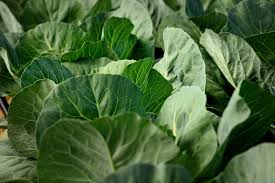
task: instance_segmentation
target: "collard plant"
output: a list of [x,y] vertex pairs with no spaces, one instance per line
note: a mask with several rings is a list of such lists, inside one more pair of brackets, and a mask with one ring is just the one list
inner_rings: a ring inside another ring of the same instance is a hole
[[275,182],[273,157],[275,153],[275,145],[272,138],[266,138],[270,132],[270,127],[275,121],[275,1],[271,0],[186,0],[182,1],[172,0],[58,0],[21,0],[0,1],[0,96],[13,96],[6,119],[0,123],[0,127],[8,129],[8,138],[0,141],[0,182],[53,183],[185,183],[271,183]]

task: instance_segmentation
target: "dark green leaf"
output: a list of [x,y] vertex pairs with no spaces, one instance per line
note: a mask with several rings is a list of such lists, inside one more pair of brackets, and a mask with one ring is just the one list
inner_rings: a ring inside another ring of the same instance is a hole
[[179,166],[173,165],[161,165],[155,166],[147,164],[138,164],[133,166],[124,168],[109,176],[99,183],[126,183],[124,182],[131,183],[191,183],[192,181],[191,177],[185,169],[185,168]]
[[275,65],[275,57],[274,55],[275,45],[273,40],[275,39],[275,1],[271,0],[272,1],[254,0],[244,0],[237,5],[232,9],[230,11],[228,15],[228,20],[227,24],[226,31],[237,35],[243,38],[253,47],[260,58],[265,61],[269,62],[273,65]]
[[51,93],[45,103],[38,121],[37,132],[38,143],[40,142],[41,136],[45,131],[49,127],[61,118],[68,117],[92,120],[98,117],[107,116],[114,116],[126,112],[135,112],[143,114],[144,112],[144,107],[139,103],[142,97],[142,93],[139,88],[126,78],[120,76],[95,74],[96,75],[85,76],[81,76],[69,79],[59,84]]
[[65,67],[62,64],[59,60],[55,60],[41,57],[42,58],[35,59],[31,64],[26,67],[21,77],[21,87],[23,88],[31,85],[38,81],[38,80],[49,79],[55,82],[55,83],[59,83],[73,76],[73,74]]
[[146,111],[146,112],[157,113],[165,100],[171,93],[173,89],[172,85],[160,74],[155,70],[153,68],[154,61],[152,59],[148,58],[147,59],[141,60],[126,67],[124,71],[123,70],[123,75],[132,80],[136,85],[140,87],[144,95],[142,99],[142,103],[145,105]]

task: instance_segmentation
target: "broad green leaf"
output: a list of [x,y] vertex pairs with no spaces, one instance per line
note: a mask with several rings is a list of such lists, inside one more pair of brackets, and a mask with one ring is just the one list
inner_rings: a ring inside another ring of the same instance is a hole
[[96,4],[94,5],[88,14],[88,15],[93,16],[95,16],[103,12],[106,12],[112,10],[112,0],[97,0]]
[[55,125],[48,129],[43,137],[40,149],[40,154],[38,162],[38,175],[40,183],[45,183],[54,182],[65,183],[72,182],[70,183],[88,182],[93,183],[97,182],[114,171],[112,161],[108,147],[102,136],[89,122],[70,119],[65,119],[60,121]]
[[28,0],[26,4],[23,12],[21,16],[20,17],[20,21],[23,25],[26,30],[34,27],[39,24],[47,22],[71,22],[75,21],[80,20],[86,15],[91,8],[96,2],[95,0],[86,1],[84,0],[83,1],[77,0],[57,0],[59,1],[53,0]]
[[219,35],[210,30],[206,30],[202,36],[200,42],[205,48],[211,56],[229,83],[235,88],[242,80],[248,80],[255,81],[258,85],[262,86],[266,85],[270,85],[271,80],[275,70],[270,69],[266,68],[268,65],[263,64],[250,45],[246,41],[239,37],[228,33]]
[[84,20],[82,24],[81,23],[81,28],[86,32],[89,38],[89,41],[94,42],[100,41],[102,37],[102,32],[104,24],[108,17],[107,14],[106,14],[103,13],[96,16],[91,16]]
[[148,164],[137,164],[132,166],[124,168],[107,177],[102,181],[99,183],[126,183],[124,182],[131,183],[180,183],[178,182],[185,183],[189,183],[193,182],[189,174],[184,167],[179,166],[175,165],[161,165],[155,166]]
[[164,56],[159,62],[155,64],[154,68],[166,79],[172,83],[174,90],[178,89],[182,86],[198,86],[204,91],[205,89],[206,81],[205,64],[202,57],[200,50],[196,43],[191,39],[189,35],[182,30],[178,28],[166,28],[163,35],[164,43],[164,50],[165,48]]
[[135,36],[130,34],[133,29],[133,25],[127,18],[122,18],[112,17],[106,21],[103,28],[104,32],[103,40],[97,42],[93,42],[89,41],[85,42],[80,49],[74,51],[74,50],[62,56],[62,60],[70,61],[74,61],[83,58],[90,58],[94,59],[102,57],[107,57],[116,60],[121,59],[125,59],[131,57],[132,53],[137,41]]
[[137,62],[134,60],[120,60],[118,61],[114,61],[109,63],[102,67],[97,68],[93,70],[93,73],[102,74],[107,74],[118,75],[122,75],[123,73],[123,72],[127,66],[131,64]]
[[[0,59],[2,59],[4,61],[5,65],[5,69],[7,69],[10,75],[15,78],[17,76],[15,76],[18,72],[19,69],[22,64],[20,59],[19,59],[17,54],[13,47],[11,46],[3,34],[0,31]],[[1,69],[3,68],[4,70],[4,66],[2,63],[1,65]]]
[[142,4],[136,0],[122,0],[120,7],[120,8],[115,11],[111,13],[111,16],[126,18],[130,19],[134,26],[132,33],[136,36],[138,40],[137,45],[135,49],[135,53],[134,58],[138,59],[142,59],[146,57],[153,57],[154,55],[154,46],[153,29],[153,25],[152,21],[148,12]]
[[202,3],[201,0],[186,0],[186,14],[190,17],[196,17],[203,16],[204,14],[204,8]]
[[260,73],[261,61],[256,54],[252,48],[242,39],[238,37],[231,34],[225,34],[219,35],[210,30],[206,30],[202,36],[200,42],[205,48],[211,56],[227,80],[235,88],[241,81],[246,80],[255,80],[260,82],[261,78]]
[[275,97],[270,94],[270,93],[247,81],[242,81],[239,85],[232,96],[228,105],[224,112],[222,117],[218,128],[218,132],[219,148],[214,157],[203,172],[202,172],[198,178],[200,180],[206,180],[212,177],[218,173],[234,155],[238,154],[246,150],[259,141],[265,134],[269,130],[270,126],[275,120],[275,115],[274,111],[275,107]]
[[1,32],[18,33],[22,33],[23,31],[22,27],[11,12],[7,5],[3,2],[1,0],[0,5],[0,25],[3,24],[0,29]]
[[109,19],[105,22],[104,29],[104,39],[108,46],[117,54],[118,58],[123,59],[129,58],[132,54],[132,52],[137,40],[135,36],[131,35],[132,29],[133,31],[134,26],[131,22],[131,21],[125,18],[118,18],[114,17]]
[[217,147],[217,139],[215,131],[213,127],[216,117],[215,115],[210,113],[206,111],[206,95],[202,92],[200,88],[195,86],[188,87],[184,87],[172,94],[164,103],[158,116],[157,120],[160,125],[165,126],[170,129],[175,137],[175,141],[180,147],[183,151],[180,158],[182,163],[189,169],[194,177],[201,171],[202,171],[212,158],[216,151]]
[[215,11],[202,16],[192,18],[192,21],[196,23],[196,24],[202,31],[206,29],[211,29],[215,32],[219,33],[222,29],[226,23],[227,19],[227,16],[225,14],[221,13]]
[[211,29],[216,32],[219,33],[226,23],[227,19],[227,17],[228,9],[232,8],[237,2],[236,1],[238,0],[221,0],[223,1],[217,0],[187,0],[186,3],[186,12],[189,17],[199,26],[201,30],[210,29]]
[[1,170],[0,173],[0,178],[1,182],[12,182],[21,179],[27,180],[29,183],[33,183],[36,182],[36,162],[25,157],[21,157],[14,149],[9,141],[0,141],[0,166]]
[[275,34],[275,13],[274,15],[275,7],[275,1],[252,0],[244,0],[237,5],[232,9],[230,11],[228,15],[228,19],[227,24],[226,31],[237,35],[245,39],[254,49],[259,57],[264,61],[269,62],[273,65],[275,65],[275,48],[274,44]]
[[71,51],[76,50],[80,48],[87,37],[86,33],[80,28],[70,24],[53,22],[47,22],[37,26],[33,29],[29,30],[21,40],[19,44],[16,49],[18,53],[23,66],[27,64],[35,58],[45,55],[48,56],[60,58],[65,54]]
[[145,163],[158,164],[167,162],[175,157],[179,153],[179,148],[175,144],[172,139],[163,132],[155,125],[149,120],[141,118],[138,114],[124,114],[118,116],[113,119],[108,117],[98,119],[93,121],[92,124],[102,135],[108,145],[111,155],[114,167],[118,169],[122,167],[134,164],[140,162]]
[[11,96],[15,94],[16,94],[17,90],[18,92],[20,88],[20,84],[16,81],[14,79],[10,74],[6,67],[6,65],[2,59],[0,58],[0,91],[0,95],[1,97],[10,95]]
[[73,74],[65,67],[62,64],[59,60],[55,60],[47,58],[39,57],[41,58],[36,59],[29,65],[24,69],[24,71],[21,76],[21,87],[23,88],[31,85],[38,81],[38,80],[49,79],[55,82],[55,83],[59,83],[73,76]]
[[[158,27],[162,19],[169,15],[174,14],[174,12],[170,7],[165,4],[167,2],[160,0],[138,0],[147,10],[149,13],[151,17],[154,27]],[[171,0],[169,0],[169,3],[171,3]]]
[[68,61],[73,62],[77,61],[81,59],[97,59],[102,57],[106,57],[114,60],[118,60],[118,56],[115,53],[111,48],[107,46],[107,44],[103,41],[94,42],[86,41],[82,46],[82,47],[74,51],[71,51],[63,55],[61,58],[64,61]]
[[44,102],[46,98],[55,86],[54,82],[49,80],[44,80],[36,83],[24,89],[18,94],[14,97],[12,101],[9,109],[8,122],[8,134],[10,139],[17,151],[28,157],[36,158],[37,154],[37,148],[35,134],[36,123],[42,109]]
[[42,112],[38,120],[37,131],[38,145],[42,135],[49,126],[53,125],[58,120],[62,118],[79,118],[81,119],[92,120],[99,117],[108,116],[115,116],[115,115],[127,112],[136,112],[142,114],[144,113],[144,107],[141,105],[140,101],[142,97],[142,93],[139,88],[126,78],[121,76],[111,75],[93,74],[95,75],[80,76],[66,80],[58,85],[51,93],[47,99],[42,110]]
[[149,58],[145,58],[147,59],[140,60],[126,67],[122,75],[132,80],[133,83],[140,87],[144,95],[142,99],[142,103],[144,104],[146,111],[147,112],[154,113],[158,113],[161,106],[168,96],[170,96],[173,89],[172,85],[160,74],[155,70],[153,68],[154,60],[153,60]]
[[275,151],[275,145],[272,143],[265,143],[256,146],[241,154],[234,157],[228,164],[223,172],[219,175],[211,182],[216,183],[248,183],[255,182],[271,183],[275,181],[275,177],[273,173],[274,167],[275,169],[275,164],[273,160]]
[[207,79],[206,86],[206,90],[205,90],[207,97],[207,106],[208,110],[212,111],[221,116],[223,111],[227,105],[230,99],[230,97],[233,91],[233,87],[228,83],[226,81],[218,67],[213,60],[209,54],[203,49],[202,48],[203,57],[206,67],[206,81]]
[[198,43],[201,35],[201,33],[198,27],[190,20],[186,17],[177,15],[172,15],[168,16],[163,19],[162,20],[158,28],[158,42],[161,46],[163,49],[163,34],[164,30],[168,27],[171,27],[180,28],[190,35],[191,38]]
[[186,11],[189,17],[202,17],[208,14],[210,14],[215,12],[219,14],[223,14],[226,16],[228,12],[228,10],[235,6],[240,0],[221,0],[223,1],[217,0],[186,0]]
[[93,70],[103,67],[112,62],[113,61],[107,58],[103,57],[102,58],[96,59],[87,59],[79,60],[76,62],[64,62],[63,65],[70,70],[73,74],[77,76],[80,75],[85,75],[93,73]]
[[0,96],[14,95],[19,90],[20,86],[17,80],[17,77],[18,71],[16,68],[20,65],[20,61],[17,56],[16,52],[6,39],[2,33],[0,31],[0,84]]

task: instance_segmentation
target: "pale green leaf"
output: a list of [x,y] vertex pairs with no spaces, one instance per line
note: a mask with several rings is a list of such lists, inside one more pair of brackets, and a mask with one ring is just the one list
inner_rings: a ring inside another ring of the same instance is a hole
[[199,86],[203,92],[205,89],[206,81],[205,64],[203,59],[199,48],[195,42],[191,39],[189,35],[182,30],[178,28],[166,28],[163,35],[164,43],[164,50],[165,48],[164,56],[159,62],[155,64],[154,69],[161,73],[163,77],[172,83],[174,90],[178,89],[182,86]]

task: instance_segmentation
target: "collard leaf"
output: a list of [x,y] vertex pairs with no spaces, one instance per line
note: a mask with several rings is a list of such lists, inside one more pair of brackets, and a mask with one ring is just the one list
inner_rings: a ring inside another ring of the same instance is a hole
[[144,104],[146,111],[147,112],[154,113],[158,113],[161,106],[166,99],[171,93],[173,89],[172,85],[160,74],[155,70],[153,68],[154,61],[152,59],[148,58],[136,62],[126,67],[124,71],[123,70],[123,75],[132,80],[136,85],[140,87],[144,95],[142,99],[142,103]]
[[275,34],[275,13],[274,15],[275,7],[275,2],[273,1],[254,0],[252,1],[248,0],[244,0],[229,11],[226,31],[237,35],[243,38],[253,47],[257,54],[261,59],[274,65],[275,65],[275,58],[274,53],[275,48],[274,44]]
[[244,80],[248,80],[255,81],[259,86],[270,85],[272,77],[269,77],[274,74],[274,70],[266,68],[268,65],[261,63],[261,61],[254,51],[252,47],[243,39],[229,33],[220,35],[220,36],[210,30],[206,30],[206,32],[202,35],[201,39],[201,43],[212,57],[216,64],[219,68],[229,83],[235,88],[240,82]]
[[[157,0],[138,0],[147,10],[149,13],[153,22],[154,27],[158,27],[162,19],[169,15],[174,14],[173,8],[172,10],[167,4],[168,0],[161,1]],[[169,0],[169,3],[172,3],[171,0]],[[179,3],[181,3],[180,1]]]
[[171,95],[164,103],[158,116],[158,120],[159,124],[163,126],[167,126],[172,132],[176,139],[175,140],[176,142],[183,150],[181,157],[184,161],[181,161],[191,172],[194,176],[200,172],[209,162],[212,158],[216,151],[217,147],[217,138],[213,126],[215,119],[215,115],[210,113],[206,111],[206,98],[205,94],[201,91],[199,87],[191,86],[193,87],[183,87],[178,91]]
[[0,91],[0,95],[1,97],[10,95],[11,96],[15,94],[16,94],[17,90],[18,92],[20,88],[20,84],[16,81],[14,79],[10,74],[6,67],[6,65],[3,60],[0,59]]
[[234,91],[230,88],[233,88],[230,84],[226,82],[226,80],[216,64],[215,63],[209,54],[203,49],[202,48],[203,57],[206,67],[206,75],[207,79],[206,86],[207,104],[207,106],[208,110],[212,111],[221,116],[223,111],[226,107],[228,102],[229,102],[231,94]]
[[63,65],[70,70],[73,74],[77,76],[81,75],[85,75],[93,73],[93,70],[95,70],[98,68],[99,68],[103,67],[112,62],[113,61],[107,58],[103,57],[102,58],[96,59],[87,59],[79,60],[76,62],[64,62]]
[[274,157],[272,156],[275,152],[275,145],[272,143],[265,143],[256,146],[241,154],[233,158],[228,164],[223,172],[212,181],[214,183],[241,183],[260,182],[271,183],[275,181],[275,177],[272,171],[275,167],[275,164],[273,160]]
[[103,12],[106,12],[112,10],[113,6],[112,8],[112,0],[98,0],[94,6],[93,6],[88,15],[93,16],[95,16]]
[[140,103],[142,93],[138,87],[133,84],[130,80],[121,76],[94,74],[96,75],[81,76],[69,79],[59,84],[51,93],[45,103],[38,121],[37,128],[37,133],[38,143],[40,142],[41,136],[47,128],[54,124],[59,119],[68,117],[92,120],[98,117],[109,116],[115,116],[115,115],[127,112],[136,112],[142,114],[144,113],[144,108]]
[[237,2],[234,1],[236,0],[225,0],[221,1],[217,0],[187,0],[186,3],[186,13],[200,28],[203,32],[206,29],[211,29],[216,32],[219,33],[226,23],[227,19],[227,17],[228,9],[232,8]]
[[271,124],[275,121],[275,116],[274,112],[275,104],[275,97],[268,92],[249,82],[243,80],[239,85],[232,96],[228,105],[224,112],[219,125],[218,130],[218,139],[220,145],[214,157],[207,166],[205,170],[199,175],[198,180],[206,180],[212,177],[218,173],[234,155],[238,154],[246,150],[260,140],[269,129]]
[[113,17],[106,21],[104,27],[104,39],[108,46],[117,54],[118,58],[123,59],[129,58],[131,56],[132,52],[137,40],[135,36],[131,35],[132,29],[133,31],[134,25],[128,19],[122,18],[124,19],[120,18]]
[[37,26],[33,29],[29,30],[21,40],[19,44],[16,49],[20,57],[22,65],[26,65],[35,58],[39,57],[44,55],[53,57],[60,58],[65,54],[69,52],[80,48],[87,37],[86,33],[81,29],[73,25],[64,23],[52,22],[47,22]]
[[153,29],[153,25],[152,21],[148,12],[142,4],[136,0],[122,0],[121,4],[119,9],[111,13],[111,16],[126,18],[130,19],[134,26],[134,28],[132,32],[137,38],[139,40],[135,49],[135,53],[134,58],[137,59],[142,59],[146,57],[153,57],[154,55],[154,46]]
[[188,19],[188,17],[176,15],[171,15],[162,19],[162,20],[158,28],[158,42],[162,48],[164,48],[163,41],[163,34],[164,30],[168,27],[171,27],[180,28],[190,35],[191,38],[197,43],[199,43],[199,38],[200,40],[201,33],[199,29],[192,21]]
[[67,23],[82,19],[96,2],[95,0],[88,1],[70,0],[71,1],[63,0],[57,0],[59,1],[51,0],[47,0],[47,3],[43,0],[29,0],[26,4],[23,12],[21,16],[20,15],[20,20],[26,30],[34,27],[39,24],[47,22],[67,22]]
[[38,81],[38,80],[49,79],[55,82],[55,83],[59,83],[73,76],[73,74],[65,67],[62,64],[59,60],[55,60],[41,57],[42,58],[35,59],[31,64],[26,67],[21,77],[21,87],[23,88],[31,85]]
[[155,64],[154,69],[161,73],[163,77],[172,83],[174,90],[178,89],[182,86],[199,86],[204,92],[206,83],[205,65],[199,48],[195,42],[191,39],[189,35],[182,30],[178,28],[166,28],[163,35],[165,52],[164,51],[164,56],[159,62]]
[[193,87],[183,87],[178,91],[171,95],[165,102],[162,107],[157,119],[158,123],[163,126],[167,126],[168,129],[171,130],[175,138],[176,143],[180,146],[183,151],[180,158],[182,163],[189,169],[194,177],[201,171],[202,171],[212,158],[216,151],[217,147],[217,139],[215,131],[213,127],[215,120],[217,119],[215,115],[210,113],[206,111],[206,98],[205,94],[201,91],[199,87],[191,86]]
[[63,55],[61,58],[64,61],[68,61],[72,62],[77,61],[83,59],[97,59],[102,57],[106,57],[114,60],[118,60],[118,57],[113,50],[109,47],[107,45],[105,42],[106,41],[101,41],[95,42],[85,41],[87,42],[83,43],[82,47],[74,51],[71,51]]
[[185,183],[189,183],[193,182],[189,174],[186,170],[186,169],[180,166],[172,165],[161,165],[155,166],[147,164],[137,164],[132,166],[124,168],[109,176],[99,183],[125,183],[123,182],[132,183],[169,183],[176,183],[180,182]]
[[120,60],[118,61],[113,61],[102,67],[97,68],[93,70],[93,73],[102,74],[107,74],[118,75],[122,75],[123,73],[123,72],[127,66],[136,62],[135,60]]
[[91,16],[85,19],[83,23],[81,24],[81,28],[88,34],[89,40],[89,41],[93,42],[97,42],[101,40],[102,36],[102,32],[104,24],[108,17],[107,14],[103,13],[100,14],[96,16]]
[[[212,31],[207,29],[202,36],[200,42],[211,56],[216,64],[219,68],[229,83],[234,87],[235,87],[243,80],[252,76],[254,76],[256,69],[259,65],[260,61],[253,51],[246,42],[236,36],[229,34],[220,36]],[[257,71],[256,74],[260,74]]]
[[196,23],[196,24],[202,31],[206,29],[211,29],[215,32],[219,33],[225,25],[227,20],[227,16],[225,14],[214,11],[215,12],[212,12],[202,16],[192,18],[192,21]]
[[83,58],[90,58],[94,59],[102,57],[107,57],[114,60],[130,58],[137,41],[135,36],[131,34],[133,29],[133,25],[127,18],[122,18],[112,17],[105,22],[104,27],[104,33],[103,40],[97,42],[93,42],[89,41],[85,42],[79,50],[71,51],[62,56],[62,60],[70,61],[74,61]]
[[17,95],[13,99],[9,109],[8,122],[9,122],[8,127],[8,134],[10,139],[17,151],[28,157],[36,158],[37,154],[36,138],[35,137],[36,122],[41,111],[43,105],[46,98],[55,86],[54,82],[49,80],[44,80],[36,83],[24,89]]
[[111,157],[106,143],[101,135],[89,122],[76,120],[65,119],[60,121],[55,125],[48,129],[43,138],[40,149],[40,155],[38,163],[38,167],[39,183],[57,182],[63,183],[72,182],[70,183],[89,182],[93,183],[97,182],[114,171]]
[[[19,69],[22,64],[20,59],[19,59],[17,54],[13,47],[12,47],[6,39],[4,35],[0,32],[0,59],[2,58],[6,66],[5,67],[9,72],[9,73],[12,77],[16,77],[15,75],[17,74]],[[1,69],[4,67],[1,63]]]
[[0,22],[3,22],[3,24],[0,29],[1,31],[1,32],[18,33],[22,33],[23,31],[22,27],[18,21],[16,19],[8,7],[5,3],[1,1],[0,4],[0,18],[1,16]]
[[98,119],[93,121],[92,124],[102,135],[107,143],[110,151],[114,166],[117,169],[140,162],[145,163],[158,164],[167,162],[175,157],[179,153],[179,148],[174,144],[173,140],[169,137],[156,126],[149,120],[141,118],[138,114],[124,114],[118,116],[113,119],[107,117]]
[[21,179],[28,181],[28,182],[32,183],[36,182],[36,162],[25,157],[21,157],[15,150],[12,146],[12,144],[8,141],[0,141],[0,167],[1,169],[0,174],[0,178],[1,182],[12,182]]

